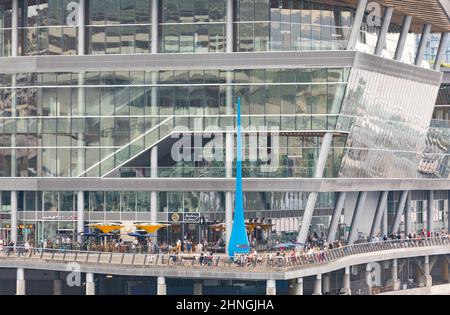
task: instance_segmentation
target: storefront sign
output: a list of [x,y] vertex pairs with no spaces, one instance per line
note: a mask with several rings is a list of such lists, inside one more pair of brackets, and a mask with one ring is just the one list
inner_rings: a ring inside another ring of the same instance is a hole
[[200,223],[200,213],[184,213],[184,222],[187,223]]
[[174,222],[177,223],[182,221],[182,218],[181,214],[177,213],[171,213],[170,215],[169,213],[169,218],[170,222]]

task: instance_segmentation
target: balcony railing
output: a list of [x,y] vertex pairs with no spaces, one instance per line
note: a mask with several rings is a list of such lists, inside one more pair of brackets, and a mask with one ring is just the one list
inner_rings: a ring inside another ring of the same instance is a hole
[[439,236],[441,237],[401,240],[391,240],[372,243],[363,243],[326,250],[301,254],[295,251],[282,253],[282,251],[274,252],[267,252],[255,255],[236,255],[234,259],[224,255],[216,254],[212,255],[186,254],[152,254],[130,253],[101,252],[78,251],[59,249],[53,249],[33,248],[26,250],[22,247],[4,247],[0,254],[0,259],[18,258],[32,261],[41,260],[67,263],[71,262],[86,263],[113,266],[141,266],[158,268],[162,267],[207,269],[215,268],[239,270],[266,271],[272,270],[277,271],[297,269],[332,263],[346,257],[374,253],[379,253],[392,250],[440,247],[447,247],[450,253],[450,236]]

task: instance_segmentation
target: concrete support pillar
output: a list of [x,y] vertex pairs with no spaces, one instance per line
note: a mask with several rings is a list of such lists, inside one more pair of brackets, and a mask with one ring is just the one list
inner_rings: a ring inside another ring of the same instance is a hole
[[331,287],[330,274],[324,274],[323,277],[323,285],[322,283],[323,289],[322,288],[324,294],[331,292]]
[[337,227],[338,229],[339,222],[345,202],[346,194],[345,192],[339,192],[338,197],[335,203],[329,229],[328,232],[327,238],[327,242],[330,243],[334,241],[336,237]]
[[203,283],[201,282],[194,282],[193,287],[193,295],[197,295],[199,296],[203,295]]
[[400,225],[406,202],[407,197],[409,193],[408,191],[402,191],[397,207],[391,232],[393,234],[395,234],[399,232]]
[[423,27],[422,33],[419,44],[415,60],[415,64],[416,66],[420,66],[422,62],[427,43],[429,38],[432,26],[431,24],[425,24]]
[[434,222],[435,206],[434,191],[430,190],[429,192],[428,190],[427,203],[427,231],[429,231],[432,235],[434,231]]
[[412,20],[412,16],[405,16],[403,21],[401,33],[398,41],[394,59],[398,61],[401,61],[403,56],[405,46],[407,38],[410,28]]
[[358,197],[353,215],[349,234],[347,244],[350,245],[355,244],[353,243],[357,240],[358,234],[358,229],[360,221],[363,216],[362,215],[364,208],[365,201],[367,196],[367,192],[359,192]]
[[85,291],[86,289],[86,295],[95,295],[95,287],[94,274],[92,273],[87,273],[86,276],[86,286]]
[[158,28],[159,24],[158,17],[158,0],[152,0],[152,6],[151,19],[152,17],[151,34],[152,38],[151,51],[152,54],[157,54],[158,52],[158,48],[159,40],[158,35],[159,37]]
[[387,286],[388,286],[392,287],[393,291],[397,291],[400,290],[400,286],[401,284],[399,279],[398,278],[398,263],[397,259],[393,259],[390,271],[390,278],[387,282]]
[[412,208],[411,195],[413,193],[409,193],[407,196],[405,207],[405,236],[409,235],[411,232],[411,206]]
[[382,55],[383,50],[386,43],[386,39],[388,32],[390,24],[394,10],[394,7],[386,7],[384,13],[382,25],[379,33],[377,42],[375,50],[375,55],[380,56]]
[[12,13],[11,19],[12,25],[11,36],[11,56],[13,57],[17,57],[18,55],[18,49],[19,45],[18,42],[19,32],[18,28],[19,10],[19,0],[12,0],[12,10],[11,15]]
[[85,32],[86,34],[85,20],[86,4],[86,0],[79,0],[78,22],[78,55],[85,55]]
[[448,261],[446,256],[442,256],[442,281],[443,279],[444,283],[448,283],[450,282],[449,275],[449,261]]
[[276,295],[276,280],[267,280],[266,285],[266,295]]
[[294,280],[293,289],[293,295],[303,295],[303,278],[298,278]]
[[322,295],[322,274],[317,274],[316,277],[314,284],[314,288],[313,295]]
[[354,19],[351,31],[347,45],[347,50],[355,50],[357,41],[360,34],[361,25],[363,21],[365,10],[367,6],[367,0],[359,0]]
[[343,290],[346,294],[347,295],[351,295],[350,275],[350,267],[345,267],[343,278],[343,285],[342,283]]
[[77,194],[77,231],[78,235],[77,236],[77,240],[80,244],[83,243],[83,236],[79,234],[84,232],[84,192],[82,191],[78,191]]
[[56,280],[53,280],[53,295],[62,295],[62,280],[58,279],[54,279]]
[[377,233],[379,229],[382,222],[383,215],[387,205],[388,191],[381,191],[379,197],[375,215],[372,225],[370,233],[370,239],[372,239]]
[[25,274],[25,270],[22,268],[17,268],[16,290],[16,295],[25,295],[26,293]]
[[447,49],[447,43],[449,34],[448,32],[444,32],[441,34],[441,38],[435,61],[435,62],[433,69],[439,71],[440,69],[441,63],[445,53],[446,47]]
[[419,277],[419,282],[421,286],[430,287],[432,286],[432,278],[430,274],[430,269],[429,256],[426,256],[425,255],[422,269],[424,274]]
[[17,196],[17,192],[15,191],[11,191],[11,240],[14,244],[14,246],[17,246],[17,241],[18,235],[17,237],[18,217],[17,219],[18,212],[17,214],[18,209]]
[[166,281],[165,277],[158,277],[157,280],[157,295],[167,295],[167,288]]
[[[301,244],[305,244],[308,236],[309,229],[315,206],[317,200],[318,194],[317,192],[311,192],[308,196],[308,198],[301,224],[299,228],[299,234],[298,232],[297,242]],[[333,133],[326,133],[323,138],[318,158],[316,163],[316,167],[314,175],[314,178],[322,178],[328,156],[330,150],[331,144],[333,137]]]
[[366,265],[366,267],[364,275],[365,279],[365,283],[367,287],[368,291],[368,295],[372,295],[372,268],[370,263]]
[[[233,193],[229,191],[225,193],[225,221],[226,243],[226,253],[228,253],[228,245],[231,235],[232,228],[233,224]],[[226,133],[226,149],[225,147],[226,154],[226,178],[233,178],[233,172],[234,150],[234,137],[233,133]]]

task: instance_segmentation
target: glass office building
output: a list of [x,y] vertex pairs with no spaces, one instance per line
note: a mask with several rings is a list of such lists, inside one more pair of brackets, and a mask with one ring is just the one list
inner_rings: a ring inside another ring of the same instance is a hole
[[[448,197],[441,179],[449,177],[447,162],[450,151],[436,152],[432,139],[433,132],[445,133],[445,125],[429,129],[443,75],[439,71],[422,68],[423,50],[405,44],[405,14],[412,16],[411,32],[426,40],[430,31],[415,12],[390,11],[380,0],[380,16],[374,19],[369,6],[356,6],[349,1],[256,0],[0,0],[0,238],[35,243],[65,235],[80,241],[89,224],[117,222],[130,226],[137,222],[164,223],[171,225],[159,233],[159,239],[170,242],[188,235],[193,241],[226,239],[232,223],[237,99],[242,101],[243,144],[244,206],[247,221],[273,224],[272,232],[279,238],[301,238],[301,228],[326,234],[340,193],[347,194],[338,237],[345,238],[360,186],[344,181],[350,178],[370,190],[366,212],[371,221],[381,191],[391,191],[385,217],[390,228],[402,192],[409,191],[413,219],[417,202],[430,202],[417,184],[425,178],[436,181],[434,199],[441,209],[435,221],[447,227]],[[442,44],[449,29],[443,10],[435,12],[431,30]],[[410,187],[397,189],[396,183],[411,179]],[[217,233],[209,227],[224,223],[225,232]],[[437,154],[440,165],[435,171],[428,171]],[[365,236],[369,229],[363,223],[359,229]],[[442,226],[432,224],[434,231]]]

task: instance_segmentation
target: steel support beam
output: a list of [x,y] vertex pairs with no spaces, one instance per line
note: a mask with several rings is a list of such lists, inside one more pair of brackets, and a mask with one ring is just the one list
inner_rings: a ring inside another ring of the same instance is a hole
[[350,231],[348,237],[347,245],[352,245],[357,240],[358,234],[358,228],[362,215],[364,208],[365,201],[367,196],[367,192],[359,192],[358,197],[352,219]]
[[80,244],[83,243],[83,236],[80,234],[84,232],[84,192],[82,191],[78,191],[77,194],[77,240]]
[[394,7],[386,7],[385,10],[382,24],[375,49],[375,55],[381,56],[385,45],[386,43],[386,39],[388,32],[390,24],[394,11]]
[[[307,203],[305,209],[303,217],[302,222],[299,228],[299,233],[297,239],[297,243],[305,244],[308,235],[309,229],[315,206],[317,200],[318,194],[317,192],[311,192],[308,197]],[[322,178],[331,145],[333,134],[331,133],[326,133],[324,136],[318,158],[316,163],[316,167],[315,171],[314,178]]]
[[85,43],[86,42],[85,37],[86,29],[85,25],[86,25],[85,21],[86,11],[86,0],[79,0],[78,17],[77,16],[78,22],[78,55],[83,56],[81,55],[85,55],[86,50]]
[[369,239],[372,239],[377,234],[378,228],[379,230],[382,222],[383,215],[387,205],[388,191],[381,191],[379,197],[377,206],[376,211],[372,225],[369,237]]
[[432,26],[431,24],[425,24],[423,27],[422,33],[419,44],[414,64],[417,66],[420,66],[422,62],[427,43],[429,38]]
[[159,24],[158,9],[158,5],[159,1],[157,0],[152,0],[152,9],[151,16],[152,20],[151,29],[151,37],[152,35],[151,41],[152,39],[151,46],[151,53],[153,54],[157,54],[159,49],[158,50],[159,36],[158,30]]
[[399,232],[400,225],[402,217],[406,202],[407,197],[409,193],[409,191],[402,191],[396,211],[392,228],[391,233],[391,234],[395,234]]
[[11,20],[12,26],[11,33],[11,56],[13,57],[17,57],[18,55],[18,46],[19,48],[18,37],[19,32],[18,28],[19,10],[19,0],[12,0],[12,10],[11,15],[12,13]]
[[411,208],[412,204],[411,199],[411,193],[409,193],[406,200],[405,209],[405,236],[409,235],[411,232]]
[[339,220],[341,216],[343,207],[345,202],[346,194],[345,192],[338,192],[338,197],[335,203],[329,229],[328,232],[327,238],[327,242],[330,243],[334,241],[336,236],[337,229],[339,224]]
[[14,246],[17,246],[17,239],[18,215],[18,208],[17,195],[17,191],[11,191],[11,240],[14,244]]
[[441,34],[441,38],[435,61],[433,68],[438,71],[440,70],[442,60],[444,56],[445,52],[447,48],[447,43],[449,34],[448,32],[444,32]]
[[[227,0],[226,17],[226,53],[233,53],[234,49],[234,14],[233,9],[234,5],[233,0]],[[232,192],[225,192],[225,222],[226,252],[228,252],[228,245],[231,234],[233,222],[233,197]],[[234,146],[234,134],[229,132],[225,136],[225,140],[226,178],[233,178]],[[228,71],[226,74],[227,85],[226,90],[226,111],[227,115],[234,115],[233,104],[233,91],[231,85],[233,81],[232,72]]]
[[434,221],[435,207],[435,203],[434,192],[435,191],[431,190],[429,192],[428,190],[427,201],[427,232],[428,230],[431,234],[432,235],[434,231]]
[[355,50],[357,41],[360,34],[360,31],[368,1],[366,0],[359,0],[354,19],[351,31],[347,45],[347,50]]
[[398,61],[401,61],[403,56],[404,50],[411,25],[412,20],[412,16],[405,16],[403,20],[402,28],[399,39],[398,41],[394,59]]

